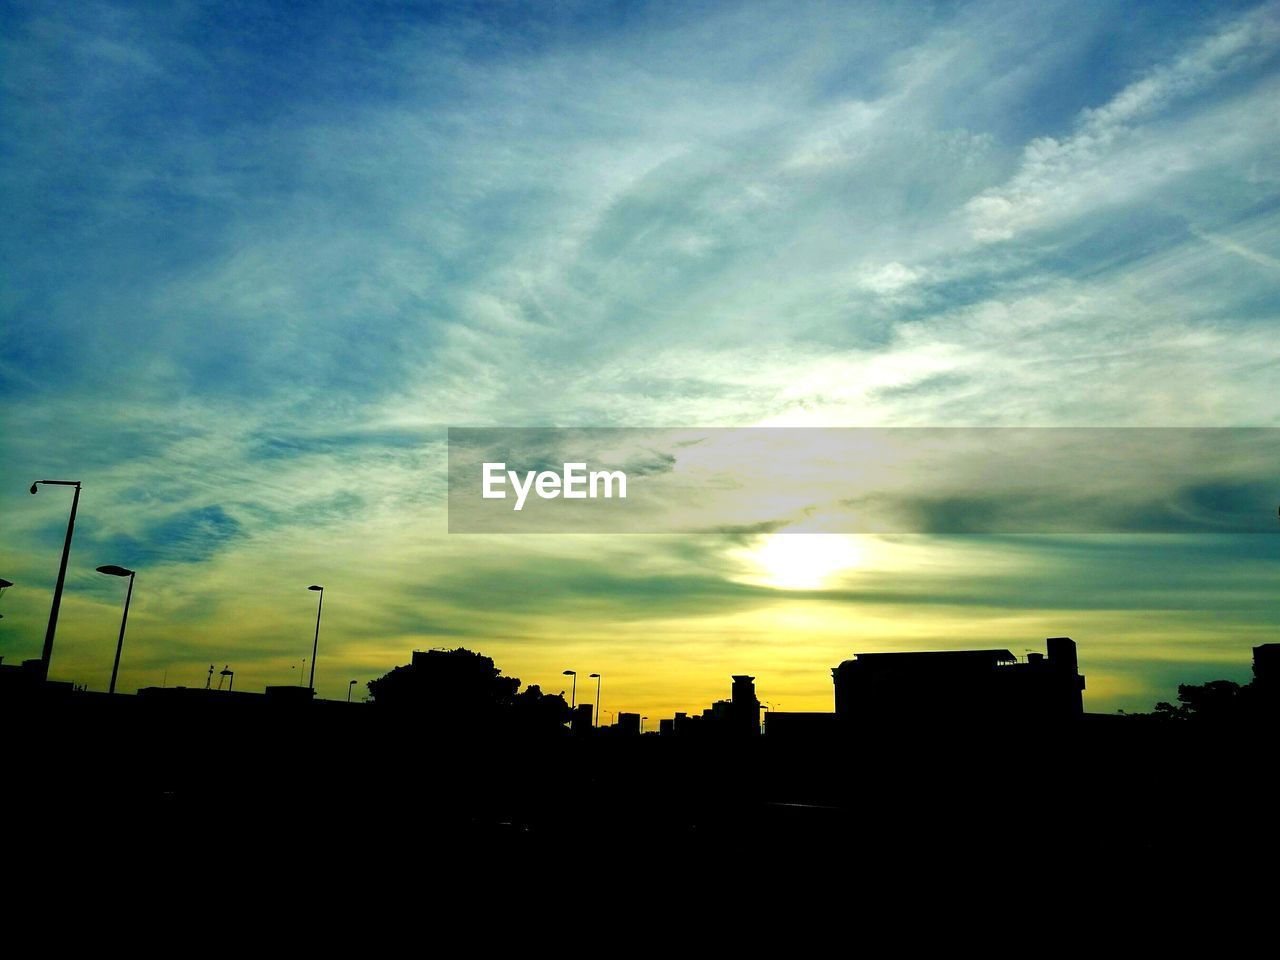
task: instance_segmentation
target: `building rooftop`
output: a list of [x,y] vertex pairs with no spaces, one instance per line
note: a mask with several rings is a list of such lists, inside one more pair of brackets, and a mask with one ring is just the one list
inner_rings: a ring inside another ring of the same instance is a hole
[[843,663],[860,663],[867,662],[876,666],[910,665],[914,666],[933,665],[950,667],[961,664],[966,664],[1015,662],[1018,658],[1008,649],[989,649],[987,650],[967,650],[945,651],[866,653],[856,654],[854,658]]

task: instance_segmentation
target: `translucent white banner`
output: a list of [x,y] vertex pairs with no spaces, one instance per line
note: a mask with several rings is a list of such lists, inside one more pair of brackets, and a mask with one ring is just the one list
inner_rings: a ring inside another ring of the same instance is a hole
[[1280,429],[1268,428],[453,428],[449,430],[449,531],[455,533],[683,533],[706,532],[883,533],[1280,533]]

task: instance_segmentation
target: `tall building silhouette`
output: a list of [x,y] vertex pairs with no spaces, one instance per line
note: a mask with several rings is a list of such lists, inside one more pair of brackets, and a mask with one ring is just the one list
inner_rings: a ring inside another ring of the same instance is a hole
[[755,692],[753,676],[741,675],[734,675],[728,712],[728,721],[731,733],[736,736],[753,736],[759,734],[760,703]]

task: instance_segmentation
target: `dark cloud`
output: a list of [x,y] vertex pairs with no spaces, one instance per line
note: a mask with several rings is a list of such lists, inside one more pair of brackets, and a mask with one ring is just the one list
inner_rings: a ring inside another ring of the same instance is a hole
[[77,549],[101,557],[100,563],[113,563],[132,568],[170,564],[190,564],[204,562],[245,535],[241,523],[217,504],[177,512],[150,522],[136,535],[119,533],[96,539],[90,531],[80,530],[77,534]]
[[858,512],[861,530],[883,529],[936,535],[1046,533],[1235,534],[1280,533],[1275,506],[1280,500],[1280,484],[1265,481],[1203,482],[1176,487],[1169,492],[1147,496],[1140,489],[1092,495],[1087,491],[1065,490],[1059,495],[1041,490],[1019,490],[1015,487],[998,493],[903,496],[876,496],[841,499],[840,504]]

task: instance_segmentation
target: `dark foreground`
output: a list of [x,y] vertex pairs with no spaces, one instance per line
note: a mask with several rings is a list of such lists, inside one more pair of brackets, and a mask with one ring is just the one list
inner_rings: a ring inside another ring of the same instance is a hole
[[20,699],[2,703],[7,861],[30,872],[66,872],[83,862],[120,864],[181,883],[194,876],[226,882],[336,882],[344,876],[399,878],[417,890],[473,891],[484,898],[570,896],[591,885],[712,897],[733,888],[775,900],[793,884],[819,883],[829,894],[921,896],[927,889],[1043,897],[1125,878],[1145,888],[1192,881],[1218,884],[1274,875],[1277,852],[1274,738],[1262,730],[1098,717],[1055,730],[968,729],[882,730],[812,741],[750,740],[483,735],[383,714],[366,705],[308,704],[277,710],[155,709],[132,697],[87,696]]

